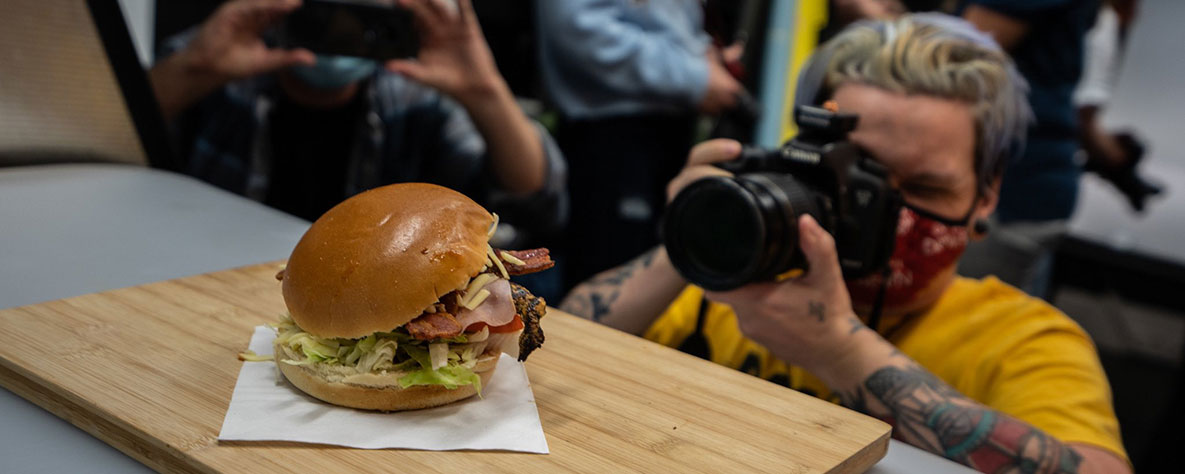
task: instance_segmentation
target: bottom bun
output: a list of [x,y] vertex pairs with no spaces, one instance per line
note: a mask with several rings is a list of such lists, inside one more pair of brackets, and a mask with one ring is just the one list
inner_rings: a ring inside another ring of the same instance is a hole
[[[276,363],[282,373],[294,386],[313,397],[332,404],[354,408],[384,411],[396,411],[429,408],[444,405],[471,397],[477,393],[473,385],[466,385],[451,389],[436,385],[419,385],[406,388],[400,387],[398,380],[405,372],[382,374],[366,374],[343,377],[317,365],[292,365],[282,361],[283,349],[276,347]],[[487,352],[480,357],[472,370],[479,375],[483,387],[487,386],[496,368],[500,352]]]

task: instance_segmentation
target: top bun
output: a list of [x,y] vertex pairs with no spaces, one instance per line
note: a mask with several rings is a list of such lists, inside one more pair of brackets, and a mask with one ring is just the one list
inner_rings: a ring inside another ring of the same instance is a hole
[[332,208],[312,224],[294,249],[282,278],[282,292],[293,321],[304,330],[319,337],[357,338],[399,327],[419,316],[442,296],[463,286],[483,269],[487,262],[488,230],[493,221],[492,215],[466,196],[444,187],[422,183],[404,183],[375,188],[352,197]]

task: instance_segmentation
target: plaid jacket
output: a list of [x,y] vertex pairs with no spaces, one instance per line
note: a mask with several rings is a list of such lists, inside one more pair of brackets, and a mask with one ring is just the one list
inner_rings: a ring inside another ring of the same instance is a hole
[[[389,72],[379,71],[367,82],[365,118],[361,122],[349,160],[346,187],[349,195],[390,183],[415,181],[436,183],[460,191],[501,215],[504,220],[530,229],[548,232],[561,228],[567,219],[566,166],[560,151],[548,133],[536,123],[547,164],[547,172],[544,189],[525,197],[513,197],[498,189],[490,169],[484,140],[462,107],[436,90]],[[187,173],[230,191],[261,202],[267,194],[272,160],[269,128],[269,114],[281,90],[273,75],[263,75],[231,83],[187,111],[176,126]]]

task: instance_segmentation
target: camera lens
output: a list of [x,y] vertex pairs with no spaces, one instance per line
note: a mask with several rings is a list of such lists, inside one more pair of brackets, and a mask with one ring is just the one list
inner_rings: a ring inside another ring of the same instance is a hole
[[674,266],[688,280],[708,290],[730,290],[754,281],[767,280],[794,268],[803,268],[804,260],[799,251],[797,217],[807,212],[819,218],[819,210],[814,193],[788,174],[756,173],[742,175],[736,178],[714,177],[696,181],[679,193],[669,207],[663,221],[663,240]]
[[682,246],[698,270],[712,275],[713,279],[723,278],[743,272],[748,264],[757,258],[764,234],[764,223],[757,204],[751,193],[747,192],[734,180],[710,179],[680,195],[687,197],[677,205],[673,205],[669,228],[677,237],[672,239],[671,245]]

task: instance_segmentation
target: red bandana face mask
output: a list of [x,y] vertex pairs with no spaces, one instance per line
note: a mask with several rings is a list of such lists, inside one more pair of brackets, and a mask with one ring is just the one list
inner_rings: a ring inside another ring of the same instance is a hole
[[[924,216],[906,206],[901,208],[894,252],[889,261],[890,272],[885,289],[883,308],[899,307],[913,302],[920,292],[928,287],[940,273],[954,265],[966,248],[969,238],[967,227],[933,216]],[[853,303],[859,306],[873,307],[885,278],[881,273],[854,280],[848,280],[847,284]]]

